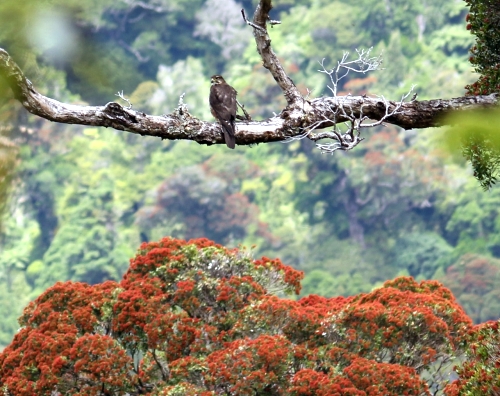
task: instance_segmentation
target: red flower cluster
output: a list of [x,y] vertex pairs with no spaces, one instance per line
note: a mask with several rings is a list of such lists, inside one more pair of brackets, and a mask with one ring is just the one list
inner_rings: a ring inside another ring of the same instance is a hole
[[[156,243],[143,244],[121,283],[110,282],[94,286],[69,282],[56,284],[28,306],[20,320],[22,327],[11,344],[0,355],[0,385],[11,395],[95,395],[99,394],[200,395],[234,394],[241,395],[269,394],[280,395],[418,395],[427,393],[428,386],[444,388],[437,380],[447,376],[433,362],[443,363],[455,355],[471,327],[471,322],[446,288],[436,282],[416,282],[410,278],[399,278],[370,293],[348,298],[329,298],[310,296],[297,301],[278,297],[270,292],[299,292],[302,273],[268,258],[254,260],[238,250],[229,250],[205,239],[185,241],[166,238]],[[426,383],[419,375],[426,369]]]

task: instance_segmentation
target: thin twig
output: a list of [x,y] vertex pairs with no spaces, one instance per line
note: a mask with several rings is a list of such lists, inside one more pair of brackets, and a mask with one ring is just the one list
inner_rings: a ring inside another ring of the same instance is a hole
[[123,93],[123,90],[114,95],[117,96],[124,101],[128,103],[128,107],[126,107],[126,109],[130,109],[132,108],[132,104],[129,99],[126,98]]
[[258,30],[264,33],[267,33],[266,30],[259,26],[247,19],[244,9],[241,9],[241,13],[245,22],[250,26],[257,30]]
[[246,110],[245,111],[244,105],[242,105],[238,100],[236,101],[238,106],[240,107],[243,112],[245,116],[245,118],[247,121],[251,121],[252,119],[251,117]]

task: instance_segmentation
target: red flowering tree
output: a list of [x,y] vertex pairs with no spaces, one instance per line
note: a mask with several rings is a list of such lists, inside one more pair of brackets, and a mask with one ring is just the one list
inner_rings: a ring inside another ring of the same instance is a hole
[[500,333],[498,321],[492,321],[476,326],[470,330],[468,339],[466,355],[467,359],[460,365],[456,369],[459,379],[450,384],[446,388],[446,394],[450,396],[460,396],[464,395],[475,396],[497,395],[500,394]]
[[302,273],[268,258],[255,260],[239,249],[229,250],[205,239],[186,241],[165,238],[159,242],[143,244],[121,282],[109,282],[93,286],[75,282],[58,283],[29,305],[20,319],[21,328],[10,345],[0,355],[0,383],[6,395],[246,395],[421,395],[443,389],[449,373],[443,369],[444,364],[459,354],[471,323],[448,290],[436,282],[416,282],[410,278],[399,278],[370,293],[352,297],[325,298],[312,295],[296,301],[279,297],[285,293],[299,293]]

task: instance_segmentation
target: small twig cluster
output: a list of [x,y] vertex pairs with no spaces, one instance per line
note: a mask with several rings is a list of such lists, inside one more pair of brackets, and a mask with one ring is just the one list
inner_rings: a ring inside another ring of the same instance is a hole
[[381,70],[382,59],[382,55],[375,57],[369,57],[373,47],[372,47],[367,50],[360,50],[356,49],[356,53],[358,54],[358,58],[348,62],[349,52],[344,52],[341,60],[337,62],[337,67],[332,69],[328,69],[324,66],[325,58],[320,63],[323,69],[318,71],[328,75],[332,86],[328,86],[334,97],[337,97],[339,82],[351,72],[365,74],[370,71]]
[[[179,97],[178,105],[174,112],[180,119],[184,119],[188,114],[190,116],[187,105],[184,101],[185,93],[182,93]],[[168,115],[164,115],[164,117],[168,117]]]
[[393,102],[389,101],[383,96],[376,95],[385,106],[385,114],[378,121],[366,122],[371,119],[363,113],[363,104],[359,110],[359,114],[355,114],[352,106],[346,103],[349,96],[332,98],[336,109],[335,113],[349,120],[343,123],[346,129],[335,123],[332,131],[315,134],[311,140],[317,140],[327,138],[335,140],[335,143],[317,144],[317,147],[324,153],[332,153],[338,150],[350,150],[356,146],[364,139],[361,135],[361,128],[372,128],[376,126],[383,125],[386,120],[395,115],[400,114],[402,106],[405,101],[412,93],[415,86],[412,86],[410,90],[402,96],[400,102]]
[[[330,101],[334,116],[333,117],[318,121],[309,127],[305,135],[312,140],[317,141],[321,139],[331,139],[335,142],[322,144],[317,143],[317,147],[324,153],[332,153],[338,150],[351,150],[362,141],[361,132],[361,128],[371,128],[379,125],[383,125],[388,118],[401,113],[401,107],[405,100],[412,94],[414,87],[413,85],[408,93],[404,94],[399,102],[391,102],[385,99],[384,96],[377,96],[381,101],[385,107],[385,115],[376,121],[370,122],[366,122],[371,119],[363,113],[363,105],[359,108],[355,110],[352,105],[352,96],[349,94],[345,96],[338,96],[339,82],[351,72],[364,74],[370,71],[379,70],[382,63],[382,56],[372,57],[370,55],[372,48],[366,50],[355,50],[359,57],[353,61],[348,61],[349,52],[345,52],[341,60],[337,62],[337,66],[332,69],[327,69],[324,64],[324,58],[320,63],[323,69],[319,71],[328,75],[331,83],[328,87],[333,96]],[[321,128],[322,124],[334,122],[333,130],[319,133],[311,134],[315,130]],[[346,121],[341,124],[337,124],[337,116]],[[365,95],[361,98],[364,100],[367,96]]]
[[127,109],[131,109],[132,108],[132,104],[129,99],[124,96],[123,91],[119,91],[114,95],[118,97],[127,103],[129,105],[125,108]]

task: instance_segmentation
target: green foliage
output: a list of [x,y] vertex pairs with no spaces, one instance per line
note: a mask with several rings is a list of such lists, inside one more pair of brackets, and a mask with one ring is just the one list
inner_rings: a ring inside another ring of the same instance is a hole
[[78,190],[69,192],[68,196],[64,197],[67,205],[71,204],[64,216],[64,223],[59,229],[49,248],[43,255],[44,269],[35,283],[41,290],[45,285],[64,279],[73,279],[93,284],[101,282],[105,279],[118,279],[124,270],[127,263],[127,257],[121,252],[119,239],[114,230],[117,226],[117,219],[113,212],[113,187],[109,180],[104,178],[96,180],[100,185],[87,186],[83,185],[75,186]]
[[0,231],[2,228],[2,216],[4,213],[7,206],[8,198],[13,177],[14,177],[14,171],[17,161],[17,156],[18,148],[8,139],[0,134]]
[[5,225],[6,229],[6,234],[2,242],[3,248],[0,260],[1,275],[6,284],[8,292],[10,291],[12,282],[11,276],[15,273],[27,268],[30,260],[34,242],[39,233],[39,227],[36,222],[23,217],[21,213],[14,213],[12,217],[7,220]]
[[5,286],[4,279],[2,279],[2,288],[0,288],[0,299],[3,303],[0,306],[0,313],[2,320],[0,323],[0,348],[2,349],[11,342],[14,334],[19,331],[18,316],[29,302],[31,289],[30,285],[26,282],[24,273],[21,271],[16,271],[9,274],[9,283],[10,287],[8,290]]
[[437,279],[449,287],[476,324],[490,320],[494,320],[498,318],[500,281],[500,260],[494,258],[471,254],[466,254],[461,257],[444,271],[440,271],[435,275]]
[[[449,196],[442,204],[441,211],[446,214],[445,233],[449,242],[454,246],[454,251],[452,256],[457,257],[470,253],[476,253],[486,257],[489,260],[491,256],[500,257],[500,243],[497,236],[499,229],[498,195],[499,193],[497,189],[493,189],[486,194],[479,190],[475,182],[470,180],[460,186],[460,192],[454,196]],[[480,301],[474,302],[467,302],[467,304],[474,304],[480,307]],[[456,292],[460,299],[461,293]],[[470,315],[474,316],[471,310]]]
[[500,7],[497,2],[490,0],[464,0],[471,9],[467,17],[467,24],[466,28],[472,32],[476,37],[475,45],[470,50],[471,55],[469,59],[475,69],[480,75],[479,80],[473,84],[467,86],[468,93],[473,95],[488,94],[494,92],[498,92],[500,88]]
[[320,296],[330,297],[331,296],[350,296],[369,291],[371,285],[362,274],[358,272],[351,275],[347,274],[332,275],[330,270],[325,270],[315,269],[308,272],[302,284],[302,295],[306,296],[310,294],[316,294]]
[[500,139],[497,132],[496,123],[500,121],[500,113],[496,110],[484,110],[482,111],[468,112],[464,114],[454,115],[451,119],[456,125],[449,129],[446,136],[447,143],[452,151],[461,150],[465,159],[471,163],[475,176],[484,190],[488,190],[496,183],[498,175],[500,163]]
[[444,268],[449,266],[453,260],[452,251],[452,247],[439,235],[435,233],[408,233],[397,239],[393,249],[394,261],[394,265],[400,268],[405,268],[412,277],[426,279],[432,279],[436,271],[440,268]]
[[[204,1],[198,0],[169,1],[165,0],[135,4],[122,2],[92,0],[83,2],[75,0],[37,1],[30,0],[25,2],[5,1],[0,7],[0,23],[3,27],[0,40],[16,59],[22,59],[20,53],[31,58],[35,55],[39,57],[35,62],[36,67],[47,64],[55,65],[65,70],[69,88],[89,101],[110,101],[116,91],[132,92],[143,79],[155,77],[160,64],[172,64],[194,54],[216,57],[218,48],[202,37],[195,37],[191,34],[173,34],[183,29],[192,33],[197,23],[195,14]],[[28,72],[21,61],[24,71]]]
[[[464,0],[471,9],[466,19],[467,23],[466,29],[476,36],[475,44],[470,50],[469,62],[475,67],[475,71],[480,74],[479,79],[475,82],[466,86],[467,93],[471,95],[482,95],[500,91],[500,7],[497,2],[489,0]],[[479,120],[479,115],[471,120],[471,124],[476,124],[476,135],[469,134],[463,137],[462,141],[464,157],[472,164],[475,176],[485,190],[490,189],[497,180],[500,156],[497,139],[490,133],[491,126],[484,128],[490,120],[484,118]]]
[[183,99],[189,110],[197,117],[208,120],[212,117],[209,109],[207,105],[207,100],[210,86],[210,82],[203,73],[203,66],[201,60],[189,56],[186,60],[177,61],[173,66],[160,66],[157,76],[159,87],[149,99],[148,104],[154,113],[159,114],[166,114],[172,112],[177,107],[181,95],[185,95]]
[[38,224],[36,222],[24,217],[20,211],[16,211],[8,216],[3,224],[4,231],[0,246],[0,283],[2,286],[0,289],[0,301],[5,302],[0,305],[0,314],[3,318],[0,324],[0,348],[6,346],[11,340],[13,335],[19,328],[16,317],[22,310],[24,305],[29,301],[31,288],[25,278],[25,271],[30,262],[34,242],[39,232]]

